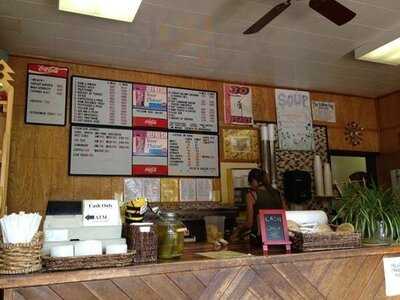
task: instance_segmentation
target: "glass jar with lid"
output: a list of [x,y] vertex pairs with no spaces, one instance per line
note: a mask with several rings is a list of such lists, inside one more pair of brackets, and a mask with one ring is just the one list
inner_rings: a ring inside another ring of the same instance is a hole
[[156,227],[158,238],[158,255],[160,259],[169,259],[176,258],[180,257],[183,253],[184,247],[184,235],[186,230],[186,226],[180,220],[176,213],[170,212],[160,213]]

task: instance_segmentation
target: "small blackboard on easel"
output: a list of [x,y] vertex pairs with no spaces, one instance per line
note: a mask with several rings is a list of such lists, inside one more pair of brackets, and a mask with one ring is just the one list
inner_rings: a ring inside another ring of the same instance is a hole
[[285,210],[277,209],[273,209],[269,210],[268,209],[264,210],[259,210],[259,223],[261,235],[263,243],[263,251],[266,256],[268,254],[268,250],[270,245],[284,245],[288,254],[291,250],[291,243],[289,239],[287,223]]

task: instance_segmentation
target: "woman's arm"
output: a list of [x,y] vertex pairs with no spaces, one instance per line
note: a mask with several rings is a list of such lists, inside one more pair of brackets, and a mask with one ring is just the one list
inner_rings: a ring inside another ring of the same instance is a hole
[[254,219],[254,207],[255,201],[254,196],[250,191],[247,196],[247,210],[246,208],[247,214],[247,220],[244,226],[247,229],[251,229],[253,225]]
[[242,234],[248,230],[252,228],[253,224],[254,208],[255,201],[254,196],[250,193],[249,193],[246,200],[247,206],[247,210],[246,208],[247,214],[247,219],[245,223],[240,225],[233,231],[231,236],[229,240],[234,241],[238,240],[241,235]]

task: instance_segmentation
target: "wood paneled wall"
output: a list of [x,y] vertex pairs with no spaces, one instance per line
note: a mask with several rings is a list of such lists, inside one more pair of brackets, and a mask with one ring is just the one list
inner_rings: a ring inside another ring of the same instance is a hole
[[378,99],[378,114],[380,129],[380,149],[381,155],[379,155],[377,164],[378,178],[380,184],[387,185],[391,185],[390,174],[390,170],[396,169],[400,168],[400,92],[397,92],[382,98]]
[[[23,57],[11,56],[8,62],[15,72],[15,105],[12,138],[8,203],[8,211],[29,210],[38,210],[43,212],[46,207],[48,199],[66,200],[88,198],[112,198],[115,192],[122,192],[122,178],[116,177],[69,177],[67,171],[69,144],[69,125],[62,127],[27,125],[24,122],[27,63],[36,63],[53,64],[70,68],[70,75],[78,75],[109,79],[139,82],[189,88],[214,90],[218,92],[219,98],[219,114],[220,126],[223,126],[223,82],[141,72],[80,64],[53,61]],[[336,102],[337,120],[335,124],[318,123],[328,126],[329,148],[337,150],[378,152],[378,124],[376,114],[376,100],[368,98],[349,96],[335,94],[311,92],[312,100],[323,100]],[[253,106],[254,116],[257,121],[272,122],[276,120],[274,100],[274,87],[253,86]],[[366,128],[364,135],[364,142],[359,146],[353,147],[345,141],[344,128],[348,121],[356,121]]]

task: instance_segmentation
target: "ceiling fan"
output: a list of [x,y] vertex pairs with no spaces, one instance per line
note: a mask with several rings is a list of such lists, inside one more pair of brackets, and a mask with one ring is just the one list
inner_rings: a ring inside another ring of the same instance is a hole
[[[312,9],[339,26],[343,25],[353,19],[357,15],[355,13],[338,2],[334,0],[310,0],[309,5]],[[269,23],[278,16],[291,5],[291,0],[287,0],[287,1],[279,4],[274,7],[244,32],[242,34],[251,34],[256,33],[266,26]]]

